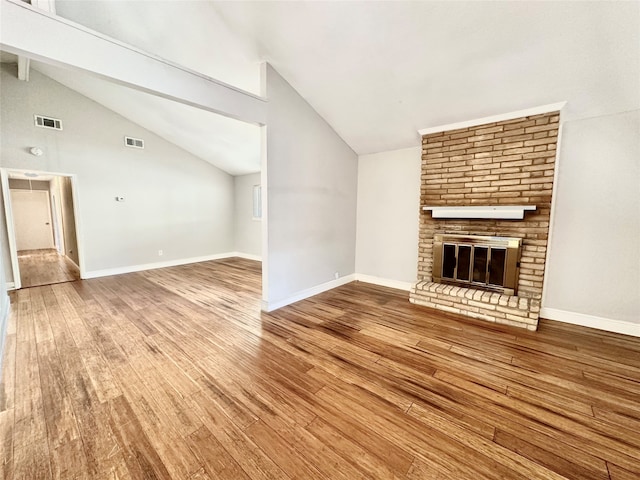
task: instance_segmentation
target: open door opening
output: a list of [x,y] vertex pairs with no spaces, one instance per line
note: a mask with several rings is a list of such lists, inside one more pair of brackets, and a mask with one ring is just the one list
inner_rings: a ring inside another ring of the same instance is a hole
[[76,224],[76,200],[74,196],[73,176],[46,172],[7,170],[2,170],[3,195],[14,283],[16,289],[80,280],[80,257],[78,253],[78,244]]

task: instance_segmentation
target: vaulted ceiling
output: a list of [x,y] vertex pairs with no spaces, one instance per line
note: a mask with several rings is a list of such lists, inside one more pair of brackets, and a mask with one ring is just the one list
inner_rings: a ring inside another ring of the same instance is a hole
[[[177,63],[254,93],[260,93],[259,62],[269,61],[359,155],[413,146],[419,143],[417,129],[471,119],[567,100],[566,120],[575,119],[640,108],[640,2],[314,2],[108,1],[56,1],[57,12],[62,16]],[[233,145],[242,145],[242,127],[226,131],[222,120],[202,134],[216,142],[214,130],[229,141],[223,154],[233,164]],[[118,108],[118,95],[111,95],[111,108],[129,117],[136,104],[123,97]],[[188,115],[183,115],[184,131],[174,133],[172,141],[180,146],[181,135],[191,144]],[[97,100],[102,88],[97,84],[85,87],[84,94]],[[258,162],[257,133],[247,138]],[[172,124],[148,127],[160,134]],[[236,173],[248,171],[227,166],[220,167]],[[172,105],[159,106],[168,115]],[[56,78],[71,85],[72,79]]]
[[38,62],[32,62],[32,67],[60,83],[95,101],[135,123],[142,126],[190,153],[233,175],[241,175],[260,171],[260,134],[259,127],[140,91],[122,86],[88,74],[67,70]]

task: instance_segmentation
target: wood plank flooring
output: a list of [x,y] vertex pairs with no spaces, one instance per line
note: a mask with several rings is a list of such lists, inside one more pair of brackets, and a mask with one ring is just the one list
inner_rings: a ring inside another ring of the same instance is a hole
[[1,478],[8,479],[408,479],[638,479],[640,475],[640,339],[545,321],[537,333],[463,319],[409,304],[406,293],[355,282],[269,314],[260,313],[260,272],[258,263],[240,259],[230,259],[132,274],[20,290],[12,294],[12,310],[0,394]]
[[40,250],[23,250],[18,252],[18,262],[20,273],[22,288],[74,281],[80,279],[80,274],[78,268],[68,259],[59,253],[54,249],[42,249]]

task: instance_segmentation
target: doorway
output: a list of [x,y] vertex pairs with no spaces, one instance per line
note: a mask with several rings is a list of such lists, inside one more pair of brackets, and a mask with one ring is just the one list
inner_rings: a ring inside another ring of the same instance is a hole
[[76,221],[76,203],[74,183],[74,177],[70,175],[31,171],[2,170],[2,188],[15,289],[74,281],[80,279],[80,259],[78,248]]

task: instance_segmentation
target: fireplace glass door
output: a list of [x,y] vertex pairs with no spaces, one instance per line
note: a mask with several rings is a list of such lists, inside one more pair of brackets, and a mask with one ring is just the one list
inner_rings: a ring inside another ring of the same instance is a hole
[[517,274],[520,251],[520,239],[516,239],[501,237],[494,237],[445,235],[436,235],[434,239],[434,281],[444,283],[453,283],[511,294],[515,294],[517,279]]

